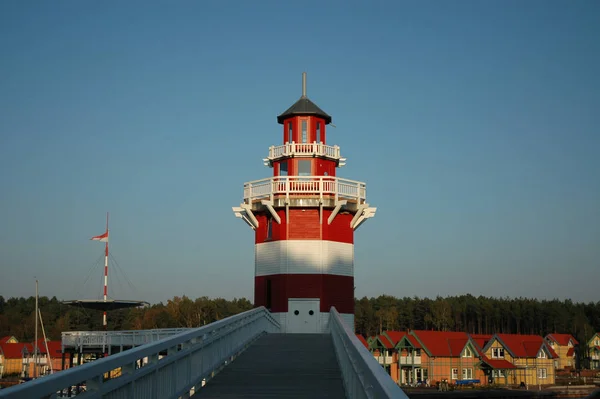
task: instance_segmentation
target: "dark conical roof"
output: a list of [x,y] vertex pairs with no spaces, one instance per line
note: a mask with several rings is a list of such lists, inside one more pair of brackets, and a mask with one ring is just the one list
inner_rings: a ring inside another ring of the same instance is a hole
[[331,123],[332,118],[309,99],[306,95],[306,75],[305,71],[302,75],[302,95],[300,99],[284,112],[277,117],[278,123],[283,124],[284,120],[294,116],[316,116],[324,119],[326,124]]
[[324,119],[326,124],[331,123],[332,118],[309,99],[306,97],[301,97],[299,100],[284,112],[277,117],[278,123],[282,124],[285,119],[295,116],[301,116],[299,115],[310,116],[314,116],[319,117]]

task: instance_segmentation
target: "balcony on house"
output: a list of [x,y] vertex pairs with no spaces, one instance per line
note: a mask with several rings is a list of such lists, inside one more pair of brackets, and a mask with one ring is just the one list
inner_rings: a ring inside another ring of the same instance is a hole
[[384,364],[387,365],[391,364],[393,361],[393,357],[388,355],[384,355],[386,356],[375,356],[379,364],[384,365]]
[[421,356],[403,356],[399,357],[399,363],[402,365],[421,365]]

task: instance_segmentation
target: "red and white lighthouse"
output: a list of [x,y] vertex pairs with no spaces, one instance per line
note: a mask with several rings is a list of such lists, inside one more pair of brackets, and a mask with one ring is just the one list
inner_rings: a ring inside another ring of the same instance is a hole
[[366,203],[366,183],[336,177],[336,169],[345,165],[338,146],[327,144],[327,128],[332,118],[306,96],[306,73],[302,74],[302,97],[276,119],[283,127],[283,144],[269,147],[269,156],[263,160],[265,165],[273,168],[273,177],[244,183],[244,199],[240,207],[233,208],[236,217],[243,219],[255,232],[255,306],[266,306],[279,321],[284,332],[295,333],[326,332],[328,325],[330,308],[334,305],[350,328],[354,328],[354,231],[367,219],[374,216],[376,210]]

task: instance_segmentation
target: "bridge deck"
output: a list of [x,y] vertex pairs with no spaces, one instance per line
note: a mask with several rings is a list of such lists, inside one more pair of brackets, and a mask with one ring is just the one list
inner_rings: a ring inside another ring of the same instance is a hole
[[346,398],[341,374],[333,348],[332,340],[330,334],[268,334],[258,340],[229,365],[208,382],[206,386],[198,391],[194,397],[205,398],[308,398],[312,399],[323,398]]

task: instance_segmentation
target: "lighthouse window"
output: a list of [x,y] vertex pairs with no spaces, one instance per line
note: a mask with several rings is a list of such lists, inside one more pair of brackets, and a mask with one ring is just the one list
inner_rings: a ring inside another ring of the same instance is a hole
[[307,122],[306,120],[302,120],[302,143],[306,143],[307,141]]
[[283,161],[279,163],[279,175],[282,176],[287,176],[288,174],[288,163],[287,161]]
[[316,127],[316,139],[317,143],[320,143],[321,141],[321,131],[320,126],[321,128],[321,123],[319,122],[317,122]]
[[299,160],[298,163],[298,175],[301,176],[311,176],[311,161],[309,160]]
[[290,144],[293,140],[293,135],[292,122],[289,122],[288,125],[288,141]]
[[267,234],[266,239],[268,240],[272,238],[272,218],[270,217],[268,217],[267,222]]

